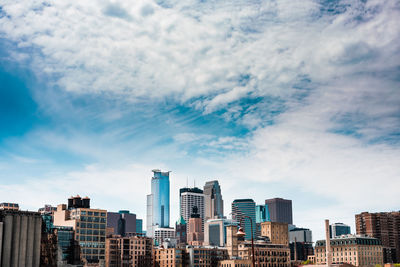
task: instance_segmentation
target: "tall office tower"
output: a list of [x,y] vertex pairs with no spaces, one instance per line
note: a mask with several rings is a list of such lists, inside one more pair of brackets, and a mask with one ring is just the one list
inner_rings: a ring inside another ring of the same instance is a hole
[[186,245],[187,239],[187,224],[185,220],[184,220],[182,216],[180,216],[180,218],[176,223],[175,231],[178,244],[182,245]]
[[188,225],[189,230],[187,234],[187,243],[190,245],[200,246],[203,245],[204,239],[204,234],[202,228],[202,219],[200,218],[200,214],[198,213],[198,209],[195,205],[192,209],[192,212]]
[[274,199],[269,199],[265,200],[265,203],[268,207],[268,209],[270,217],[270,221],[275,222],[287,223],[288,224],[293,224],[292,213],[292,200],[288,200],[280,198],[272,198]]
[[312,232],[310,229],[304,228],[297,228],[297,227],[290,230],[289,231],[289,242],[295,242],[308,243],[312,243]]
[[57,206],[57,210],[54,214],[54,226],[63,226],[72,227],[75,232],[75,240],[78,241],[81,248],[81,257],[90,263],[102,262],[105,258],[105,241],[106,233],[107,211],[102,209],[94,209],[90,208],[90,199],[86,197],[82,199],[78,196],[68,199],[68,209],[66,204],[61,204]]
[[143,220],[141,219],[137,219],[136,217],[136,233],[141,234],[143,234]]
[[25,266],[40,267],[40,257],[41,235],[42,220],[40,213],[11,210],[0,210],[0,266],[9,267],[7,266],[14,267]]
[[153,174],[151,181],[151,194],[147,195],[147,225],[146,229],[148,237],[154,237],[154,232],[156,228],[169,228],[170,216],[170,185],[169,176],[170,172],[163,172],[157,169],[152,170]]
[[360,214],[355,215],[356,225],[356,234],[365,234],[372,237],[379,239],[382,243],[385,263],[396,263],[400,262],[400,211],[395,212],[384,212],[374,213],[364,212]]
[[[250,240],[253,234],[254,238],[256,237],[256,221],[255,208],[255,204],[254,200],[250,199],[237,199],[232,202],[232,219],[240,223],[240,225],[246,233],[245,238],[246,240]],[[252,219],[253,225],[251,224],[250,219],[249,219],[243,216],[247,216]],[[251,228],[253,229],[253,233],[251,234]]]
[[219,184],[217,180],[213,181],[209,181],[205,183],[204,189],[205,201],[204,199],[205,205],[205,220],[212,219],[217,219],[222,218],[224,217],[223,206],[223,202],[220,185]]
[[[132,214],[127,210],[122,210],[117,213],[118,212],[107,212],[107,228],[112,228],[113,230],[112,234],[117,235],[126,236],[124,235],[134,234],[137,232],[136,229],[136,214]],[[111,233],[111,229],[109,229],[110,231]]]
[[[205,215],[204,202],[204,197],[203,190],[200,189],[196,187],[192,188],[184,188],[180,189],[180,216],[182,216],[186,222],[189,222],[190,216],[191,216],[193,207],[195,206],[198,208],[198,212],[202,221],[202,229],[204,229],[204,219]],[[189,226],[187,223],[187,232],[189,232]]]
[[350,226],[347,225],[342,223],[334,223],[329,226],[330,230],[330,236],[331,238],[335,238],[340,236],[342,235],[346,235],[351,234],[351,231]]

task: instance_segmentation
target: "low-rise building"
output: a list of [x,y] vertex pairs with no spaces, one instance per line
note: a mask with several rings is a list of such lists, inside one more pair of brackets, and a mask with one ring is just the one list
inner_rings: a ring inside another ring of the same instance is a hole
[[118,235],[107,236],[106,243],[106,248],[105,257],[106,267],[118,267],[122,266],[131,267],[139,267],[152,266],[152,248],[153,250],[152,242],[153,242],[151,238],[140,236],[135,235],[122,237]]
[[252,263],[251,260],[235,259],[232,259],[228,260],[224,260],[219,262],[218,267],[252,267]]
[[188,256],[188,265],[186,266],[193,267],[218,267],[218,263],[221,261],[229,259],[228,252],[226,248],[211,247],[192,247],[188,246],[186,249]]
[[[257,266],[262,267],[290,267],[290,251],[288,245],[274,244],[261,240],[257,240],[254,242],[255,260]],[[252,246],[251,241],[246,240],[238,245],[238,250],[239,258],[247,260],[251,259],[252,250]]]
[[153,256],[154,266],[157,267],[182,267],[187,266],[187,254],[185,249],[183,248],[155,248],[153,251]]
[[[383,249],[380,240],[366,236],[354,235],[347,235],[345,236],[341,236],[330,240],[332,260],[332,264],[341,264],[345,263],[354,265],[355,266],[361,266],[383,264]],[[316,242],[315,249],[315,263],[318,265],[326,264],[326,240],[320,240]]]

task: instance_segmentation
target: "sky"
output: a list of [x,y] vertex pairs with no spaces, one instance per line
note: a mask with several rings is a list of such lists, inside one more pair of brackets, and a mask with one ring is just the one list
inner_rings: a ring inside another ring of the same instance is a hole
[[293,200],[294,225],[312,229],[314,240],[323,238],[324,219],[349,224],[354,232],[354,215],[364,211],[370,212],[399,210],[400,166],[400,18],[400,2],[380,0],[223,0],[113,0],[59,1],[41,0],[0,0],[0,202],[16,202],[25,210],[35,210],[44,205],[65,203],[71,195],[91,196],[93,207],[116,211],[126,208],[145,220],[146,194],[150,193],[151,169],[171,170],[171,225],[178,219],[179,188],[195,185],[201,187],[210,179],[220,181],[227,216],[233,199],[252,198],[260,205],[268,198],[281,197]]

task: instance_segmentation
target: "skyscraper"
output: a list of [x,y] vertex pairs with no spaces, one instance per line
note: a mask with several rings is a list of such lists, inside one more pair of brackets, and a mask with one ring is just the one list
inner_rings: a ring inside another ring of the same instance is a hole
[[387,263],[396,263],[400,262],[400,211],[395,212],[381,212],[375,213],[363,212],[360,214],[355,215],[356,225],[356,234],[365,234],[371,237],[377,238],[382,242],[384,262]]
[[123,236],[135,233],[137,233],[136,226],[137,222],[136,215],[131,213],[127,210],[122,210],[117,213],[118,212],[107,212],[107,228],[112,228],[113,230],[113,234],[115,235],[119,235]]
[[[196,187],[192,188],[184,188],[180,189],[180,214],[186,222],[189,222],[190,216],[191,218],[192,211],[195,206],[198,208],[198,213],[200,217],[202,220],[202,229],[204,229],[204,217],[205,213],[204,206],[204,197],[203,190],[200,189]],[[187,224],[187,232],[189,232],[189,224]]]
[[190,245],[200,246],[203,245],[204,237],[204,233],[202,229],[202,219],[200,218],[200,214],[198,213],[198,209],[195,205],[192,209],[192,213],[190,217],[188,225],[189,229],[188,233],[187,234],[187,243]]
[[350,226],[347,225],[342,223],[335,223],[330,225],[330,237],[333,238],[338,237],[342,235],[346,235],[351,234],[351,231]]
[[204,187],[205,203],[205,220],[212,219],[217,219],[222,218],[224,217],[223,206],[223,202],[220,185],[219,184],[217,180],[213,180],[215,181],[207,181]]
[[[245,237],[246,241],[251,239],[251,225],[253,229],[253,235],[255,238],[256,230],[256,221],[255,208],[255,204],[254,200],[250,199],[237,199],[232,202],[232,219],[238,222],[239,222],[246,234]],[[248,216],[252,219],[253,225],[253,227],[251,224],[249,219],[243,216]]]
[[153,174],[151,182],[151,194],[147,195],[147,235],[150,237],[154,237],[154,228],[169,228],[170,208],[170,191],[169,172],[163,172],[157,169],[152,170]]
[[271,222],[278,222],[290,224],[293,224],[292,213],[292,200],[288,200],[280,198],[272,198],[274,199],[269,199],[265,200],[265,203],[268,207],[268,209],[270,217]]

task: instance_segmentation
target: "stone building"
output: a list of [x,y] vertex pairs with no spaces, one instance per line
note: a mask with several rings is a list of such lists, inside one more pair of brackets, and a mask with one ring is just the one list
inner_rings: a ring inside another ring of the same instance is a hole
[[[378,264],[383,265],[383,249],[380,240],[366,236],[352,235],[348,235],[335,238],[330,240],[330,252],[333,264],[345,264],[343,263],[351,264],[355,266],[365,266]],[[315,261],[317,265],[321,265],[326,264],[326,240],[320,240],[316,242],[315,249]]]

